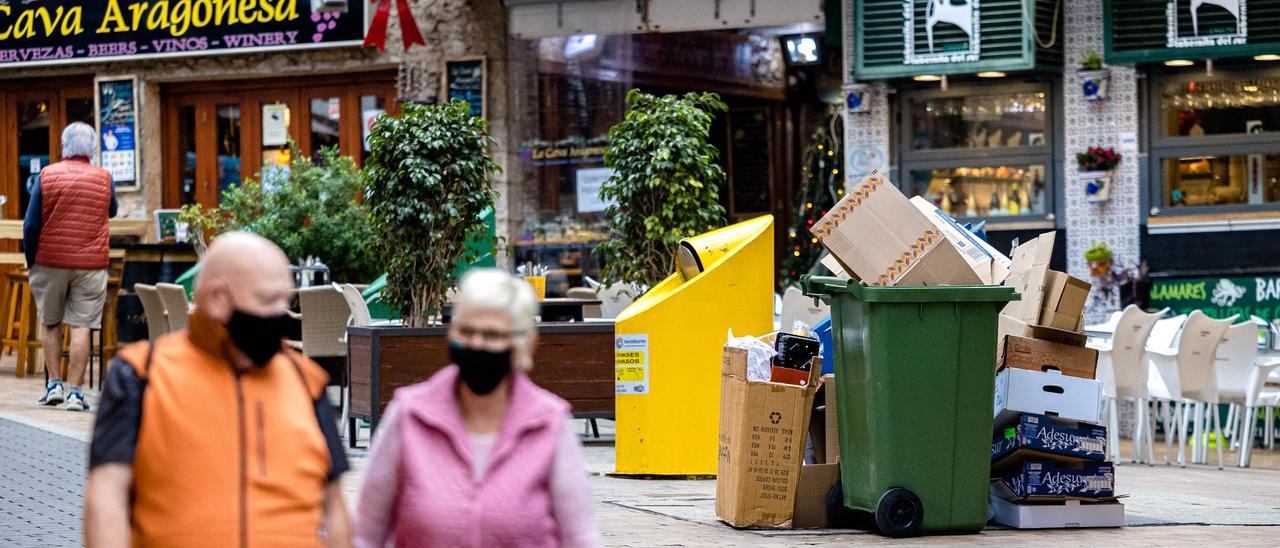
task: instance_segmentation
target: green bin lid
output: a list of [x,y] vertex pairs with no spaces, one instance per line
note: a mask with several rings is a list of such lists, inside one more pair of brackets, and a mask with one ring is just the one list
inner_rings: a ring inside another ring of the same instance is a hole
[[833,296],[839,293],[847,293],[864,302],[1005,302],[1020,299],[1019,295],[1010,287],[990,285],[968,286],[912,286],[906,287],[864,286],[858,281],[850,278],[828,277],[806,275],[801,277],[801,286],[806,295],[815,297],[824,296]]

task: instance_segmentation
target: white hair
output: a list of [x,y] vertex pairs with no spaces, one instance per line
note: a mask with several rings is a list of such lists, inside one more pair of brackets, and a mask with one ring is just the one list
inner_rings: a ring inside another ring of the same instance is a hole
[[80,157],[89,158],[95,153],[97,136],[94,127],[82,122],[74,122],[66,127],[62,133],[62,158]]
[[513,331],[520,340],[535,327],[535,317],[538,313],[538,303],[531,287],[522,279],[500,270],[491,268],[477,268],[469,271],[461,278],[455,300],[455,305],[458,310],[494,310],[506,312],[510,318]]

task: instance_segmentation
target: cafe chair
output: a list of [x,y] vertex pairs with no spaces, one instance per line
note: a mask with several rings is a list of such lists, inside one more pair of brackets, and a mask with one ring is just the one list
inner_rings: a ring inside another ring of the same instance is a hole
[[186,330],[190,306],[184,286],[168,283],[157,283],[155,287],[164,306],[168,320],[170,332]]
[[148,338],[153,341],[166,334],[170,331],[169,322],[166,313],[164,304],[159,295],[157,288],[153,285],[138,283],[133,286],[143,307],[148,329]]
[[[1176,406],[1174,416],[1180,432],[1179,441],[1179,464],[1185,466],[1184,452],[1187,408],[1193,408],[1192,451],[1192,463],[1202,463],[1198,457],[1202,447],[1208,443],[1206,405],[1214,406],[1214,411],[1219,401],[1216,366],[1216,356],[1221,342],[1237,316],[1222,320],[1214,320],[1197,309],[1189,315],[1180,335],[1177,350],[1165,349],[1148,349],[1149,360],[1165,382],[1170,401]],[[1219,440],[1223,439],[1218,413],[1213,412],[1213,427]],[[1222,447],[1223,443],[1217,443],[1218,469],[1223,468]]]
[[331,285],[316,286],[298,289],[298,299],[301,316],[302,353],[308,357],[315,358],[344,357],[346,355],[345,332],[351,314],[350,307],[343,292]]
[[1258,357],[1258,325],[1251,318],[1229,328],[1218,349],[1215,362],[1217,374],[1218,395],[1220,403],[1229,404],[1224,434],[1230,442],[1229,449],[1234,449],[1240,440],[1239,414],[1248,401],[1249,384],[1256,368],[1255,363]]
[[[587,300],[598,300],[595,290],[587,287],[575,287],[568,289],[566,296],[570,299]],[[603,318],[603,313],[601,305],[587,305],[583,307],[583,318]]]
[[1165,464],[1172,464],[1170,459],[1173,439],[1181,430],[1173,427],[1174,394],[1176,390],[1176,369],[1168,372],[1174,378],[1167,380],[1153,367],[1150,358],[1150,353],[1159,350],[1168,350],[1173,347],[1186,320],[1187,315],[1180,315],[1169,318],[1157,320],[1148,337],[1146,348],[1148,364],[1148,398],[1161,409],[1158,413],[1164,426],[1166,447]]
[[1154,313],[1147,313],[1135,306],[1131,305],[1121,311],[1112,326],[1113,336],[1110,341],[1104,342],[1091,341],[1089,346],[1099,351],[1098,366],[1098,379],[1102,382],[1108,420],[1107,425],[1111,460],[1120,461],[1118,399],[1135,401],[1135,415],[1132,462],[1152,463],[1154,430],[1149,409],[1150,400],[1148,388],[1149,364],[1146,354],[1146,347],[1151,333],[1158,320],[1167,312],[1167,308]]
[[1258,410],[1262,410],[1264,414],[1263,442],[1269,448],[1274,448],[1274,418],[1275,408],[1280,406],[1280,388],[1267,384],[1269,376],[1280,370],[1280,356],[1270,355],[1256,359],[1246,393],[1246,403],[1241,415],[1241,423],[1240,428],[1243,436],[1240,442],[1239,467],[1250,467]]

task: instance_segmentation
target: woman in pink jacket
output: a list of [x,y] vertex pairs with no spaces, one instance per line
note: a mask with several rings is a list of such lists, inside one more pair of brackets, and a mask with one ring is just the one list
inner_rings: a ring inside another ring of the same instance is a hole
[[601,546],[601,540],[594,521],[586,468],[567,402],[536,386],[525,373],[532,366],[537,302],[526,282],[498,270],[485,269],[469,272],[461,281],[448,334],[452,363],[424,382],[397,390],[374,437],[356,509],[356,546],[363,548],[381,548],[391,541],[397,546],[485,547],[512,546]]

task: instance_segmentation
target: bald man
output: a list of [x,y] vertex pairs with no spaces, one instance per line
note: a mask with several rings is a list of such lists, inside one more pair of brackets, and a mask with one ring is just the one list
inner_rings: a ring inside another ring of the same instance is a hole
[[204,256],[195,291],[196,310],[190,314],[188,329],[121,349],[108,374],[92,439],[86,495],[85,540],[88,547],[165,546],[350,546],[349,525],[337,479],[348,467],[331,407],[322,396],[327,379],[321,367],[283,346],[293,285],[288,259],[278,247],[259,236],[232,232],[217,238]]

